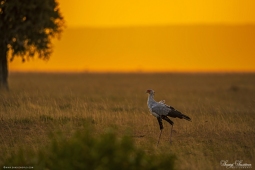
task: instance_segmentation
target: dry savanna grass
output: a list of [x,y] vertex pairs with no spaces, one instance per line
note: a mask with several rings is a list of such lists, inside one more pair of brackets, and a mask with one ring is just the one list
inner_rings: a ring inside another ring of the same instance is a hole
[[[175,165],[176,169],[227,169],[219,164],[221,160],[229,160],[229,163],[242,159],[244,163],[249,163],[255,166],[255,74],[228,73],[224,74],[186,74],[182,73],[154,74],[95,74],[89,73],[83,74],[15,73],[11,73],[9,79],[11,91],[7,92],[1,91],[0,96],[0,151],[0,164],[7,157],[17,152],[21,148],[28,148],[35,151],[46,146],[50,141],[50,133],[61,131],[67,137],[77,130],[82,130],[87,123],[91,125],[95,135],[104,133],[107,128],[111,127],[115,129],[118,135],[130,135],[137,146],[143,149],[148,154],[174,153],[177,158]],[[166,100],[166,103],[192,118],[192,122],[178,119],[171,119],[175,122],[171,145],[169,142],[170,125],[165,122],[160,145],[156,149],[156,144],[159,133],[159,128],[156,118],[150,115],[146,104],[147,100],[146,89],[155,89],[155,100]]]

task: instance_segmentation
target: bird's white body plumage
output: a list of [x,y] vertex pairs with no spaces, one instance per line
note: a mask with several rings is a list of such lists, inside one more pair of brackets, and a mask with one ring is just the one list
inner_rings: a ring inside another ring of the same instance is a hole
[[154,92],[153,90],[150,94],[149,92],[147,104],[150,111],[152,115],[158,118],[158,117],[163,115],[167,116],[168,114],[171,110],[170,106],[168,106],[166,105],[164,100],[157,102],[154,100]]

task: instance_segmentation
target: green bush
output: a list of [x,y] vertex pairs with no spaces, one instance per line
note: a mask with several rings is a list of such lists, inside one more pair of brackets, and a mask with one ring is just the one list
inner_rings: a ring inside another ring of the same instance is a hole
[[93,135],[93,130],[89,128],[78,132],[70,138],[65,138],[61,134],[57,136],[55,134],[52,138],[52,141],[49,147],[44,148],[40,148],[38,152],[34,153],[28,150],[24,151],[20,150],[20,152],[7,159],[4,166],[13,166],[34,167],[34,169],[68,170],[74,169],[95,170],[111,170],[118,169],[122,170],[143,169],[149,170],[169,169],[174,169],[174,156],[170,155],[146,154],[143,150],[136,147],[130,137],[124,136],[118,137],[114,131],[110,130],[101,135]]

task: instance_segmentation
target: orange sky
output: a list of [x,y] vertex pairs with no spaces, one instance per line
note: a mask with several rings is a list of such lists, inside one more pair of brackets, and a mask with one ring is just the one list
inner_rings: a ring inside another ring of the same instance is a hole
[[85,0],[87,1],[74,0],[70,1],[66,0],[60,0],[61,8],[65,16],[68,25],[77,27],[86,26],[99,27],[104,26],[108,26],[153,25],[184,24],[205,23],[209,24],[222,23],[229,23],[233,24],[240,23],[255,23],[255,0],[205,0],[156,0],[120,0],[122,1],[114,0]]
[[17,58],[9,64],[10,70],[15,71],[116,71],[182,71],[255,71],[255,35],[255,0],[229,0],[225,1],[219,0],[197,0],[193,1],[187,0],[180,0],[176,1],[162,0],[155,1],[151,0],[106,0],[88,0],[84,1],[76,0],[59,0],[61,10],[66,20],[67,28],[63,34],[60,41],[53,40],[55,48],[50,60],[46,62],[35,58],[25,63],[21,63],[21,59]]

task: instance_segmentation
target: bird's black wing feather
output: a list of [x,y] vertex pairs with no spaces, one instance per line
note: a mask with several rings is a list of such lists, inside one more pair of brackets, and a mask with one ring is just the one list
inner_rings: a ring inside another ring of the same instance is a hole
[[170,107],[170,110],[167,115],[167,116],[171,117],[176,118],[176,117],[181,119],[185,119],[189,121],[192,121],[190,120],[192,119],[187,116],[183,114],[171,106],[166,105],[169,109]]

